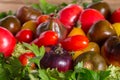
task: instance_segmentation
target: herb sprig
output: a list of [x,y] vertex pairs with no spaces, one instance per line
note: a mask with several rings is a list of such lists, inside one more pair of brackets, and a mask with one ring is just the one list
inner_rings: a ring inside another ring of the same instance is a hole
[[43,46],[39,48],[34,44],[31,45],[26,43],[22,43],[24,44],[18,44],[21,45],[26,46],[22,48],[24,48],[27,49],[25,48],[29,49],[35,53],[36,57],[31,59],[30,58],[30,63],[34,63],[33,62],[39,67],[34,70],[31,70],[30,66],[29,65],[24,67],[21,64],[17,57],[10,57],[9,59],[5,59],[1,54],[0,59],[0,80],[90,80],[88,79],[95,80],[107,80],[107,76],[108,78],[110,74],[110,70],[102,71],[98,71],[98,72],[84,68],[83,69],[83,64],[82,62],[77,64],[74,68],[74,70],[70,70],[66,72],[60,72],[56,69],[42,69],[40,66],[40,61],[44,55],[45,54],[45,50],[44,46]]

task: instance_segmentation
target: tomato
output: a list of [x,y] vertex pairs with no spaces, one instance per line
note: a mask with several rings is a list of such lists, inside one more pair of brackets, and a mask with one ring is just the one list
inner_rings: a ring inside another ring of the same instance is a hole
[[83,7],[77,4],[69,4],[69,5],[65,7],[60,10],[59,9],[58,16],[58,17],[61,23],[69,30],[71,30],[75,24],[78,19],[79,16],[83,10]]
[[63,48],[69,51],[74,51],[81,50],[87,47],[89,42],[88,38],[86,36],[82,35],[74,35],[76,36],[71,36],[64,39],[61,43]]
[[10,57],[12,53],[13,52],[16,45],[16,40],[14,36],[13,36],[11,32],[6,29],[2,27],[0,27],[0,53],[3,53],[4,57]]
[[34,43],[39,46],[44,45],[45,46],[49,46],[57,44],[58,40],[58,34],[55,32],[51,30],[47,30],[49,31],[45,31],[40,34],[38,38],[37,38],[32,42],[36,42]]
[[22,29],[24,30],[20,30],[16,35],[17,36],[15,36],[18,41],[19,42],[23,42],[30,43],[33,39],[33,31],[32,31],[29,29]]
[[117,22],[118,23],[113,23],[112,25],[115,30],[115,31],[118,37],[119,35],[120,37],[120,21],[119,23]]
[[[35,54],[31,52],[27,52],[25,53],[24,53],[19,56],[19,60],[23,66],[25,66],[29,64],[29,59],[35,57]],[[32,67],[34,64],[31,64]]]
[[76,26],[78,27],[73,27],[69,34],[68,33],[68,38],[69,36],[80,35],[85,35],[83,36],[87,35],[85,33],[80,26]]
[[67,52],[69,51],[64,50],[62,47],[57,45],[57,46],[52,47],[50,51],[45,53],[45,54],[41,61],[40,62],[41,67],[46,69],[47,68],[51,68],[49,69],[55,68],[59,70],[57,71],[64,72],[65,72],[69,70],[73,69],[73,63],[72,56]]
[[29,29],[33,31],[35,34],[36,29],[38,25],[36,21],[32,20],[30,20],[28,21],[23,24],[21,29]]
[[72,56],[72,57],[74,61],[77,57],[85,52],[90,51],[94,51],[99,54],[100,54],[100,48],[98,44],[94,42],[89,42],[87,47],[81,50],[77,51],[76,50]]
[[40,24],[44,22],[48,21],[48,20],[50,16],[48,15],[41,15],[36,19],[38,20],[36,20],[38,24]]
[[7,29],[14,35],[21,29],[21,24],[19,20],[16,16],[10,15],[8,16],[7,16],[0,20],[0,26],[1,26]]

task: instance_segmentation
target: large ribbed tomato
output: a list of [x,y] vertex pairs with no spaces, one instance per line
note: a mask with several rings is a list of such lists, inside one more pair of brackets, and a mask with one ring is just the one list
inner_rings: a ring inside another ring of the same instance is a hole
[[16,44],[16,40],[14,36],[13,36],[11,32],[4,28],[0,26],[0,53],[4,53],[2,54],[6,57],[10,57],[12,53],[14,50]]

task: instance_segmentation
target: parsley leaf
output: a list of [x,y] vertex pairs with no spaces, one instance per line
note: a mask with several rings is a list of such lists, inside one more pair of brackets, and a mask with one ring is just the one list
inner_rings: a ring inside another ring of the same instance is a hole
[[32,7],[38,9],[40,9],[44,14],[48,14],[55,13],[57,10],[58,12],[59,7],[56,5],[48,3],[46,0],[39,0],[39,3],[37,4],[32,4]]
[[88,79],[95,80],[106,80],[109,75],[110,75],[110,71],[107,70],[103,71],[95,71],[87,69],[82,67],[83,65],[82,61],[81,63],[78,63],[75,68],[74,73],[74,75],[75,79],[80,80],[90,80]]
[[1,12],[0,15],[0,19],[1,19],[9,15],[13,15],[13,13],[10,9],[8,12]]

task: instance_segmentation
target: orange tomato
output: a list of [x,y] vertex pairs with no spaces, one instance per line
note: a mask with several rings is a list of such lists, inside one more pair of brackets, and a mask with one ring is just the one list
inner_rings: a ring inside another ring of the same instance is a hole
[[76,35],[86,35],[85,32],[80,28],[82,27],[73,27],[73,28],[68,35],[68,37]]
[[116,23],[112,24],[112,25],[115,30],[117,34],[117,36],[120,36],[120,23]]

